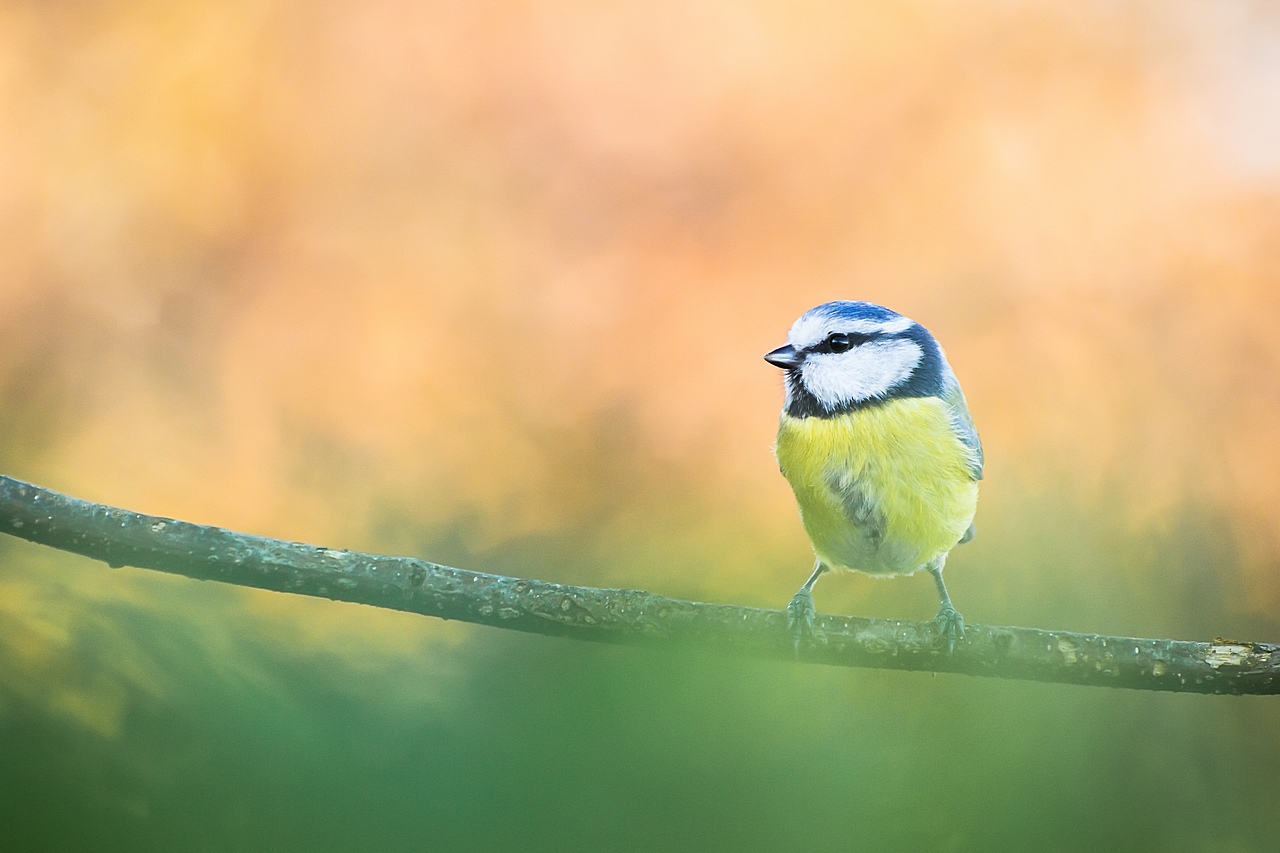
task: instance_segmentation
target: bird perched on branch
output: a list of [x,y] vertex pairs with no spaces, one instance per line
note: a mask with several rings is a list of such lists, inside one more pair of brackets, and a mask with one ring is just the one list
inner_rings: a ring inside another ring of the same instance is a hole
[[798,645],[811,634],[815,613],[812,591],[820,575],[831,569],[854,570],[881,576],[911,574],[926,568],[932,575],[942,604],[935,621],[950,652],[963,636],[963,619],[952,605],[941,574],[950,549],[971,539],[983,461],[981,444],[961,388],[937,341],[923,326],[889,309],[862,301],[834,301],[810,309],[792,325],[785,345],[768,353],[764,359],[785,371],[785,396],[775,450],[780,469],[793,489],[805,529],[817,556],[813,572],[788,605],[789,624]]

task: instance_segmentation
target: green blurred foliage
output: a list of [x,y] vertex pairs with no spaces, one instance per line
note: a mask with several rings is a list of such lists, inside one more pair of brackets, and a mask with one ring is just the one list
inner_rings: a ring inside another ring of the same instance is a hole
[[[1277,828],[1270,771],[1279,757],[1270,699],[1159,695],[917,674],[837,670],[588,645],[490,631],[477,633],[448,654],[392,655],[365,669],[246,633],[212,648],[209,629],[181,615],[191,605],[220,609],[240,594],[176,582],[156,596],[161,606],[103,605],[73,631],[62,662],[80,679],[121,678],[126,709],[113,736],[105,737],[31,703],[8,703],[0,729],[9,781],[4,820],[17,849],[250,850],[435,849],[621,850],[914,849],[974,850],[1265,850]],[[150,671],[163,686],[149,691],[128,681],[131,668]],[[315,601],[314,611],[344,607]],[[69,567],[70,575],[103,569]]]

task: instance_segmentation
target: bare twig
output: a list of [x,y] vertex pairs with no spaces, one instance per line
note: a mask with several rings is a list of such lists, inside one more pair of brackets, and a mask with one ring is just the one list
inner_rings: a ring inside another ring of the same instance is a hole
[[120,566],[129,565],[206,580],[333,599],[533,633],[623,644],[669,645],[684,644],[759,657],[846,666],[961,673],[1006,678],[1139,689],[1222,694],[1272,694],[1280,692],[1280,645],[1220,640],[1201,642],[1113,637],[1023,628],[967,625],[964,639],[950,655],[939,643],[933,623],[818,615],[813,638],[796,652],[782,611],[677,600],[642,591],[578,587],[455,569],[415,558],[375,555],[277,540],[137,513],[81,500],[0,475],[0,532]]

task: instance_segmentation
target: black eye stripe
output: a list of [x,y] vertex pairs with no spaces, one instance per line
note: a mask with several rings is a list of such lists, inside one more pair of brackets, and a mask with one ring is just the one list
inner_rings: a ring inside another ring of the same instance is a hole
[[811,349],[816,353],[843,353],[856,346],[861,345],[877,337],[877,335],[852,332],[837,332],[831,334]]

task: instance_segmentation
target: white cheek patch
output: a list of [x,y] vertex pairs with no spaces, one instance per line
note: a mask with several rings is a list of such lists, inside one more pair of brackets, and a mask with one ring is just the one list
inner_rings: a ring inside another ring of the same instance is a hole
[[789,331],[787,343],[799,350],[805,349],[815,345],[834,332],[839,332],[868,335],[883,334],[891,335],[905,331],[915,325],[914,321],[906,317],[897,316],[887,320],[855,319],[843,319],[819,313],[810,312],[799,318]]
[[844,353],[810,354],[800,368],[804,386],[825,408],[832,409],[848,404],[885,396],[895,387],[909,378],[922,359],[923,352],[919,344],[909,339],[892,339],[883,341],[874,341],[855,347]]

